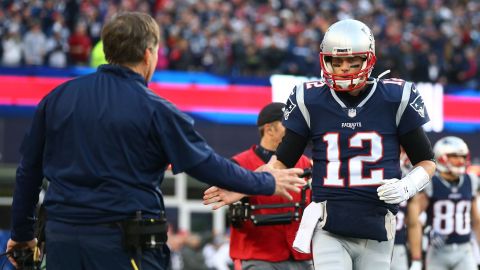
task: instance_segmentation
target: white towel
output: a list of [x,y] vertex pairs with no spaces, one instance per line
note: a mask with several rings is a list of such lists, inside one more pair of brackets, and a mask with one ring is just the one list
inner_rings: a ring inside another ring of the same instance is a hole
[[303,253],[311,253],[311,240],[316,226],[319,220],[324,220],[325,204],[324,202],[320,203],[315,202],[311,202],[305,209],[303,213],[302,219],[293,244],[293,248],[297,251]]

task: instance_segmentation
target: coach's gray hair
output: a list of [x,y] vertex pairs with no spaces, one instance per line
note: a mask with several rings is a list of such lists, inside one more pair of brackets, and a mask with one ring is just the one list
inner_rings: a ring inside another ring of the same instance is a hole
[[105,56],[107,61],[112,64],[136,64],[142,61],[144,56],[145,50],[148,48],[152,49],[160,42],[160,31],[157,22],[148,14],[136,12],[125,12],[114,17],[108,22],[104,26],[101,33]]

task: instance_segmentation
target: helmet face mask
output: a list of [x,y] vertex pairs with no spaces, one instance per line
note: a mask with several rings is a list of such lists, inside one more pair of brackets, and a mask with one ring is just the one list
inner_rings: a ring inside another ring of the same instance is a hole
[[469,149],[465,142],[461,139],[457,137],[452,136],[448,136],[441,139],[436,143],[433,150],[437,161],[437,169],[439,172],[448,173],[454,176],[458,177],[466,172],[466,168],[468,164]]
[[[342,20],[332,25],[325,34],[324,38],[321,45],[321,51],[319,55],[322,75],[327,85],[332,89],[336,91],[352,91],[360,89],[366,85],[368,78],[373,70],[374,65],[376,61],[375,52],[375,43],[373,35],[371,31],[366,25],[359,21],[355,20]],[[355,57],[359,56],[363,59],[362,66],[359,71],[350,73],[340,74],[335,74],[333,70],[332,63],[333,57]]]

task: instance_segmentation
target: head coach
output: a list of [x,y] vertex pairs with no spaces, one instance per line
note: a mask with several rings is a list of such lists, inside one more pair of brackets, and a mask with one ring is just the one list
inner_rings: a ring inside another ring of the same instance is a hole
[[[261,172],[251,172],[216,154],[194,129],[192,119],[180,111],[171,103],[154,93],[147,87],[157,63],[157,54],[160,38],[159,27],[153,18],[146,14],[131,12],[117,15],[104,25],[102,36],[106,58],[109,64],[103,65],[94,73],[76,78],[60,85],[43,98],[37,107],[30,130],[26,134],[20,150],[22,158],[17,170],[12,209],[12,228],[7,250],[34,249],[36,242],[33,231],[34,212],[43,178],[48,179],[49,185],[44,201],[47,219],[45,228],[47,265],[49,270],[64,269],[74,270],[87,269],[168,269],[169,251],[166,245],[166,221],[162,194],[159,187],[164,177],[165,171],[170,164],[174,173],[185,172],[206,183],[246,194],[270,195],[275,194],[291,198],[288,190],[299,191],[298,186],[305,182],[296,175],[302,173],[301,169],[275,170],[271,165],[264,166]],[[16,264],[16,260],[11,256],[9,260]]]

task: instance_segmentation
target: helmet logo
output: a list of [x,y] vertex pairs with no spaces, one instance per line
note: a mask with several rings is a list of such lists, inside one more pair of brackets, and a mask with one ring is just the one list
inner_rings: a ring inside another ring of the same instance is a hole
[[332,51],[332,54],[335,55],[339,54],[344,55],[351,55],[352,53],[352,48],[347,48],[343,47],[343,48],[334,47]]

